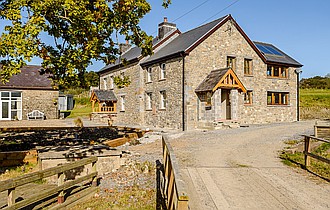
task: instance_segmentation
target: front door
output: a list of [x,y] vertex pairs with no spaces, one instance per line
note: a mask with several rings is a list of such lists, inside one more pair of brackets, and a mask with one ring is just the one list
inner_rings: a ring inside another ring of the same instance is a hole
[[221,105],[222,115],[222,119],[230,120],[231,118],[231,109],[230,94],[230,90],[225,89],[221,89]]

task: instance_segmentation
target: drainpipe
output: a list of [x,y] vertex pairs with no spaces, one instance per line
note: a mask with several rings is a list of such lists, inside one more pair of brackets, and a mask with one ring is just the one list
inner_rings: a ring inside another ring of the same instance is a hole
[[300,119],[299,114],[300,116],[300,106],[299,108],[300,104],[300,101],[299,94],[300,96],[299,91],[299,74],[303,72],[302,71],[300,68],[296,68],[298,69],[295,69],[295,72],[297,76],[297,121],[301,120]]
[[186,103],[185,102],[185,56],[183,52],[182,55],[181,53],[183,63],[181,64],[183,65],[182,72],[182,131],[183,131],[187,130],[185,129],[186,125],[185,118],[185,110],[186,112],[185,107]]

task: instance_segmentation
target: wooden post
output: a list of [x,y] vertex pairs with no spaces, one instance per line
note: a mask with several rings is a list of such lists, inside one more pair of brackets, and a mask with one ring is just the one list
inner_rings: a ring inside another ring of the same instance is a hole
[[310,153],[310,137],[306,136],[305,137],[305,149],[304,153],[305,159],[305,167],[308,168],[306,167],[310,166],[310,156],[307,154]]
[[[59,173],[58,176],[58,186],[60,186],[64,184],[64,180],[65,176],[64,173]],[[58,203],[60,204],[64,202],[64,192],[62,189],[59,193],[58,198]]]
[[[92,179],[92,186],[95,187],[97,186],[97,176],[94,176]],[[92,165],[92,172],[97,172],[97,170],[96,163],[98,162],[93,162]]]
[[15,204],[15,188],[10,188],[12,189],[8,189],[8,205],[9,207]]

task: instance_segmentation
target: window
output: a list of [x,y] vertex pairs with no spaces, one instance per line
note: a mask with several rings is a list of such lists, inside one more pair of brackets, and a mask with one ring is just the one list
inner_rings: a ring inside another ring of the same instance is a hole
[[166,64],[164,63],[163,62],[160,66],[160,80],[167,78],[166,77]]
[[121,111],[125,111],[125,96],[123,95],[121,96],[120,97]]
[[12,91],[14,92],[1,92],[0,103],[0,119],[7,120],[21,120],[22,118],[22,93],[17,91]]
[[244,75],[252,75],[252,59],[244,59]]
[[146,81],[147,83],[152,82],[152,69],[150,66],[148,69],[147,67],[146,76]]
[[236,64],[236,58],[234,57],[229,57],[231,56],[227,57],[227,67],[233,69],[231,70],[235,70]]
[[112,75],[110,78],[110,82],[109,80],[110,84],[110,89],[113,89],[114,87],[114,79]]
[[267,105],[288,105],[288,101],[289,93],[287,92],[267,92]]
[[148,92],[150,93],[146,93],[146,110],[151,110],[152,108],[152,93]]
[[166,107],[166,91],[160,91],[160,109],[165,109]]
[[284,78],[288,78],[288,68],[286,67],[281,66],[267,65],[267,76],[269,77]]
[[253,101],[253,95],[252,90],[248,90],[244,95],[244,104],[249,105],[251,105]]
[[107,78],[103,78],[103,86],[104,90],[107,90]]

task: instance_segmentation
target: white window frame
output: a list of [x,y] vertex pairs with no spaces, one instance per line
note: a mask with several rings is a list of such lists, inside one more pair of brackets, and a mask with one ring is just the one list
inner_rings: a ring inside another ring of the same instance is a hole
[[166,91],[164,90],[162,91],[160,91],[160,109],[166,109],[166,104],[167,106],[166,100],[167,96],[166,95]]
[[114,89],[114,80],[113,76],[108,77],[110,78],[110,82],[109,80],[110,84],[110,89]]
[[[22,93],[21,91],[1,91],[0,94],[0,120],[15,120],[14,116],[12,116],[12,112],[15,111],[18,113],[16,115],[18,120],[22,120]],[[2,108],[3,102],[6,103],[8,103],[8,118],[2,118]],[[16,109],[12,108],[12,102],[17,102],[17,106],[18,105]],[[13,96],[13,93],[15,92],[20,93],[20,97]],[[9,93],[8,97],[2,97],[2,93],[6,93],[5,92]]]
[[148,67],[146,71],[147,72],[146,75],[146,81],[147,83],[151,83],[152,81],[152,67]]
[[152,93],[151,92],[147,92],[146,95],[146,110],[152,110]]
[[107,90],[107,77],[104,77],[103,80],[103,86],[104,90]]
[[166,64],[165,63],[161,63],[160,66],[160,80],[162,80],[166,79]]
[[120,102],[121,108],[120,106],[121,110],[120,111],[124,112],[125,110],[125,95],[121,95],[120,98]]

